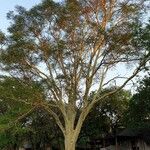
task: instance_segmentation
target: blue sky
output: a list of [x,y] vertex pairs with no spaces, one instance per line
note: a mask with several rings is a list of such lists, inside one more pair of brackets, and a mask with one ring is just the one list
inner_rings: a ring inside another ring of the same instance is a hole
[[[7,20],[6,15],[8,12],[14,10],[16,5],[19,5],[24,7],[28,9],[37,4],[41,2],[41,0],[0,0],[0,30],[3,30],[1,31],[6,32],[7,30],[8,25],[9,27],[9,20]],[[53,0],[57,2],[62,1],[60,0]]]
[[[0,30],[3,30],[1,31],[6,32],[7,30],[8,25],[9,27],[9,20],[7,20],[6,15],[8,12],[14,10],[15,6],[18,5],[22,6],[28,9],[37,4],[42,1],[40,0],[0,0]],[[54,1],[58,1],[60,0],[56,0]]]

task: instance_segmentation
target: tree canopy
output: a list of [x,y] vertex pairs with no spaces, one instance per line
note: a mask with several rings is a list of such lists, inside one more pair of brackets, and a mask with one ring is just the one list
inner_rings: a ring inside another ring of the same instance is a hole
[[[7,97],[3,97],[4,100],[9,97],[9,100],[13,97],[12,102],[17,101],[24,103],[25,107],[28,105],[27,109],[26,113],[38,108],[42,108],[48,112],[53,116],[61,130],[65,138],[65,150],[75,149],[75,145],[83,123],[86,117],[95,104],[103,99],[120,90],[135,76],[142,70],[149,60],[150,54],[149,48],[146,44],[150,41],[142,36],[147,27],[141,25],[140,18],[146,7],[146,3],[141,0],[136,1],[128,0],[129,1],[111,0],[108,1],[104,0],[71,0],[67,0],[62,3],[56,3],[51,0],[44,0],[39,4],[28,10],[22,7],[17,7],[15,12],[9,12],[7,16],[11,21],[10,27],[8,28],[9,34],[8,36],[0,32],[0,39],[1,47],[0,60],[1,70],[6,73],[6,76],[15,78],[13,79],[19,82],[19,88],[22,87],[21,93],[17,93],[18,91],[12,88],[12,92],[6,94]],[[107,77],[110,70],[118,67],[118,65],[130,63],[134,65],[135,70],[129,75],[125,77],[118,75]],[[111,84],[117,85],[115,84],[120,78],[124,80],[122,85],[112,91],[105,92],[104,94],[103,89]],[[34,88],[30,91],[30,84],[34,82],[39,84],[41,89],[34,91]],[[91,92],[96,90],[94,97],[90,99]],[[25,88],[29,85],[29,89]],[[35,94],[30,92],[33,90]],[[33,96],[28,98],[30,94]]]
[[[79,137],[79,143],[87,142],[90,140],[94,140],[112,135],[113,135],[117,134],[115,133],[118,128],[123,125],[123,121],[124,115],[128,109],[129,104],[131,97],[131,93],[128,91],[122,89],[122,90],[117,93],[114,94],[110,97],[108,97],[104,99],[100,102],[91,110],[84,123]],[[104,90],[104,92],[113,91],[116,87],[112,87]]]
[[148,76],[141,81],[139,86],[138,87],[136,92],[133,96],[129,104],[129,108],[127,112],[126,119],[127,126],[131,128],[149,128],[150,118],[150,77]]

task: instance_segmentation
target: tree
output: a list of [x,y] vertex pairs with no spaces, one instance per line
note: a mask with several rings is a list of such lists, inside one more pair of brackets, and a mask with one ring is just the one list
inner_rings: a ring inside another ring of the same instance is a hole
[[[131,94],[130,92],[123,89],[118,92],[111,95],[111,97],[108,97],[104,99],[100,102],[91,110],[89,114],[85,120],[83,125],[81,131],[79,138],[79,142],[82,142],[84,139],[87,143],[88,139],[102,138],[105,136],[110,135],[114,135],[117,129],[118,128],[123,125],[122,118],[123,120],[124,114],[128,108],[130,97],[131,99]],[[105,93],[112,91],[118,87],[112,87],[104,90]]]
[[31,142],[32,148],[34,150],[39,150],[41,149],[46,150],[46,146],[49,146],[55,148],[64,150],[63,149],[63,145],[64,145],[63,141],[64,139],[62,133],[52,117],[46,112],[44,110],[38,109],[30,115],[21,121],[21,124],[26,125],[22,127],[27,128],[25,129],[29,130],[28,134],[25,135],[26,139],[28,139],[29,142]]
[[[118,91],[124,87],[138,72],[140,72],[149,59],[149,53],[146,48],[141,45],[141,43],[137,43],[136,24],[139,23],[140,14],[144,7],[144,3],[140,1],[135,2],[131,0],[126,1],[112,0],[108,1],[88,0],[81,1],[71,0],[66,0],[62,4],[54,2],[50,0],[44,0],[42,3],[29,10],[26,10],[22,7],[17,7],[17,13],[10,12],[7,17],[12,20],[12,24],[8,29],[9,35],[5,36],[1,33],[1,69],[20,82],[24,86],[31,82],[36,81],[40,82],[44,92],[43,93],[39,92],[34,100],[17,97],[17,100],[30,105],[32,110],[41,107],[51,114],[54,117],[64,136],[65,142],[65,150],[74,150],[77,139],[84,121],[90,111],[96,103]],[[126,78],[116,75],[106,80],[107,75],[111,69],[116,67],[121,64],[125,64],[132,62],[137,65],[134,71],[135,72]],[[116,84],[116,81],[121,78],[124,79],[124,83],[118,88],[108,93],[103,93],[102,91],[108,84]],[[90,98],[90,94],[93,90],[97,91],[91,100]],[[28,95],[24,90],[23,94]],[[28,82],[23,83],[24,80]]]
[[[42,149],[45,150],[47,146],[48,146],[59,149],[63,149],[63,136],[59,128],[55,122],[52,117],[50,117],[48,113],[41,111],[43,110],[38,109],[33,112],[19,121],[8,129],[0,132],[0,149],[5,150],[9,150],[7,149],[13,150],[20,149],[18,148],[24,146],[25,141],[26,142],[29,142],[31,145],[33,150],[38,150]],[[0,116],[0,122],[1,124],[4,119],[4,117],[8,117],[5,115],[2,119]]]
[[150,85],[150,77],[145,77],[140,83],[140,84],[137,88],[137,92],[135,93],[131,99],[129,104],[129,108],[127,112],[127,115],[125,116],[126,120],[127,121],[125,121],[127,125],[125,126],[132,128],[141,128],[146,127],[144,128],[150,127],[149,125],[150,117]]
[[[50,144],[51,146],[55,144],[61,145],[60,143],[58,144],[58,142],[62,141],[63,137],[62,134],[55,123],[54,119],[48,114],[50,113],[45,112],[42,108],[38,107],[31,109],[32,108],[28,103],[26,100],[26,105],[24,105],[25,102],[20,101],[17,99],[22,99],[31,101],[35,101],[35,100],[40,92],[41,96],[43,91],[42,88],[39,82],[34,82],[30,83],[24,80],[25,81],[19,82],[21,81],[10,77],[3,77],[2,75],[0,82],[0,97],[1,101],[0,102],[3,105],[0,105],[0,128],[3,129],[0,133],[0,149],[4,149],[2,148],[9,149],[7,148],[14,149],[14,150],[20,146],[22,146],[24,140],[30,140],[31,143],[33,147],[33,149],[38,150],[42,144],[43,146],[43,150],[46,144]],[[26,84],[21,84],[26,82],[27,86],[25,86]],[[62,144],[63,146],[63,142],[61,142]]]
[[40,88],[39,83],[30,83],[26,84],[26,86],[22,84],[23,82],[20,85],[20,81],[10,77],[5,77],[1,76],[0,83],[0,98],[1,102],[0,109],[1,110],[0,117],[0,143],[0,147],[1,149],[5,147],[15,149],[17,148],[24,138],[23,136],[29,132],[28,129],[23,127],[23,122],[21,125],[20,121],[22,121],[22,119],[27,117],[33,113],[34,109],[33,108],[32,111],[30,106],[27,102],[26,105],[23,105],[21,101],[18,100],[19,98],[24,100],[29,99],[32,101],[35,99],[36,99],[37,93],[41,92],[43,91],[41,87]]

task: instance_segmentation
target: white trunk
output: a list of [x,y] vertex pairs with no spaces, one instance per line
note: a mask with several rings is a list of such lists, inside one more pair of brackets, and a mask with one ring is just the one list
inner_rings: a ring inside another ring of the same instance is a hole
[[75,150],[77,140],[78,136],[77,131],[76,133],[76,129],[75,131],[73,127],[74,123],[75,122],[69,122],[66,127],[66,130],[64,138],[65,136],[65,150]]
[[74,111],[70,110],[69,114],[68,112],[69,115],[67,119],[66,121],[65,119],[65,130],[64,134],[65,142],[65,150],[75,150],[76,144],[81,128],[84,121],[88,113],[86,113],[90,111],[88,109],[83,113],[81,114],[78,121],[76,126],[74,128],[75,120],[75,115]]
[[73,134],[68,134],[70,135],[66,135],[65,138],[65,150],[75,150],[76,142],[76,141]]

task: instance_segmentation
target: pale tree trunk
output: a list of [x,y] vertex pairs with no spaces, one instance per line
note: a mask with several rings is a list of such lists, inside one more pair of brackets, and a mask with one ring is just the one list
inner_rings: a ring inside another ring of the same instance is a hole
[[81,127],[79,127],[75,129],[74,130],[74,125],[75,121],[74,123],[75,120],[70,118],[71,119],[67,121],[66,124],[65,128],[65,132],[64,139],[65,137],[64,141],[65,139],[64,145],[65,143],[65,150],[75,150],[77,140],[81,129]]
[[65,136],[65,150],[75,150],[76,144],[76,138],[75,140],[74,135],[75,134],[71,133],[70,134]]
[[76,143],[81,130],[81,128],[86,117],[91,108],[92,104],[90,107],[88,107],[85,109],[84,110],[80,115],[78,120],[76,126],[74,126],[75,122],[75,118],[76,112],[73,111],[73,109],[69,109],[71,110],[69,111],[67,119],[65,121],[65,132],[62,133],[64,133],[65,143],[64,141],[65,146],[65,150],[75,150],[76,146]]
[[81,119],[79,119],[77,124],[74,130],[74,125],[75,121],[74,123],[75,120],[73,119],[67,122],[66,125],[64,137],[65,139],[65,144],[64,142],[65,146],[65,150],[75,150],[76,146],[76,143],[81,130],[82,125],[85,119],[85,115],[83,118],[83,114],[79,117]]
[[75,150],[77,140],[78,136],[76,130],[74,130],[74,121],[73,120],[68,122],[67,121],[65,132],[64,139],[65,137],[65,144],[64,142],[65,146],[65,150]]

